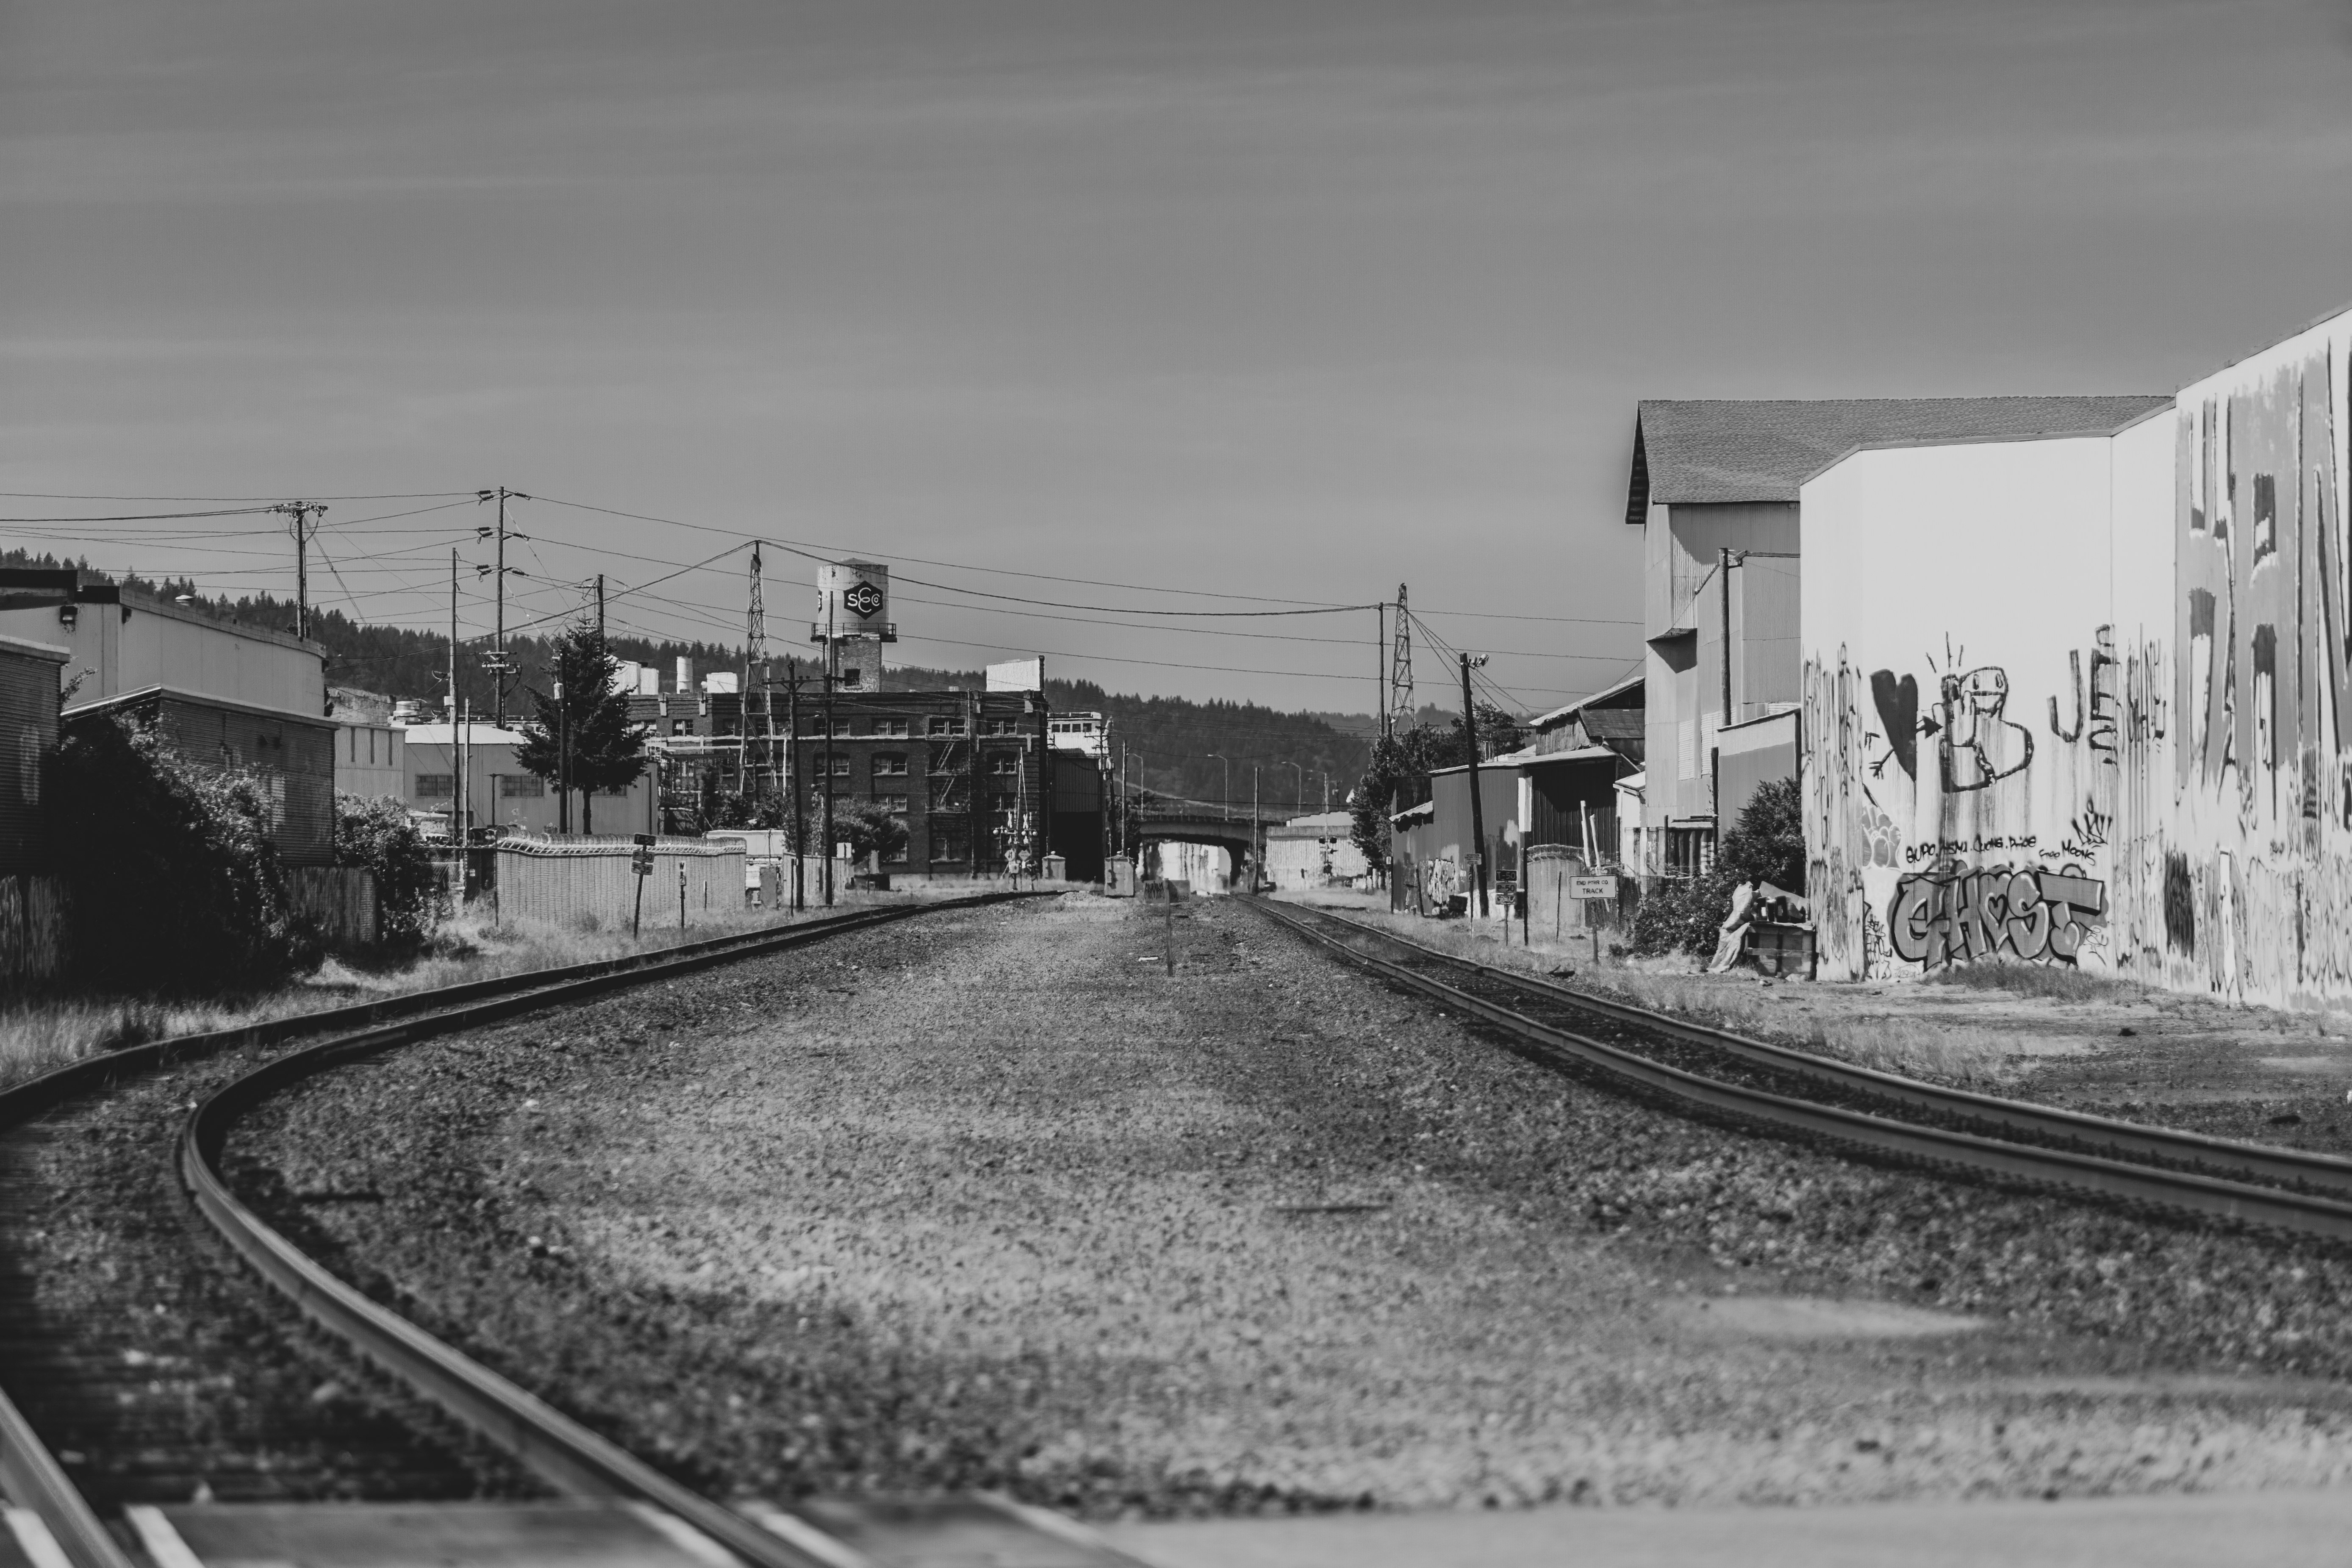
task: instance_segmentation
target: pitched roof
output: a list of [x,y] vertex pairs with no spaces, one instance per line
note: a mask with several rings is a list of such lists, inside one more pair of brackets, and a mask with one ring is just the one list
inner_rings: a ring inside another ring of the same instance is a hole
[[1644,710],[1626,709],[1588,709],[1582,713],[1581,723],[1586,734],[1597,742],[1616,740],[1642,740],[1645,733],[1646,716]]
[[1645,673],[1638,668],[1633,673],[1598,691],[1530,720],[1531,728],[1541,731],[1561,724],[1589,709],[1625,708],[1638,712],[1643,706]]
[[1801,482],[1844,454],[1870,443],[2107,434],[2172,401],[2171,394],[2092,396],[2030,396],[1813,400],[1643,400],[1639,404],[1629,484],[1627,523],[1644,524],[1649,503],[1795,502]]

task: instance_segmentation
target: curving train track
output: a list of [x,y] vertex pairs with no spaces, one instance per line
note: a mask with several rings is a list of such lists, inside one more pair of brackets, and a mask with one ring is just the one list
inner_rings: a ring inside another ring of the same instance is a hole
[[1930,1169],[2305,1236],[2352,1239],[2352,1160],[2125,1121],[1977,1093],[1862,1068],[1701,1026],[1452,954],[1328,911],[1249,900],[1262,917],[1386,981],[1444,1003],[1505,1034],[1515,1049],[1546,1065],[1596,1074],[1668,1104]]
[[[235,1030],[150,1043],[71,1064],[0,1093],[0,1306],[10,1309],[0,1387],[0,1568],[25,1562],[39,1568],[197,1568],[208,1562],[377,1563],[390,1542],[406,1561],[530,1563],[749,1563],[767,1568],[868,1568],[940,1556],[1059,1568],[1129,1561],[1062,1517],[992,1496],[921,1500],[814,1500],[797,1513],[755,1500],[728,1506],[699,1495],[364,1296],[309,1257],[236,1197],[219,1164],[224,1143],[239,1116],[295,1082],[402,1046],[740,959],[772,954],[930,911],[971,908],[1033,895],[997,893],[867,910],[565,969],[489,980]],[[188,1223],[226,1245],[299,1314],[317,1344],[306,1358],[283,1321],[243,1326],[239,1367],[181,1364],[89,1338],[34,1310],[34,1280],[6,1255],[45,1212],[34,1171],[42,1142],[100,1132],[90,1115],[111,1094],[205,1059],[242,1051],[257,1063],[191,1106],[173,1146],[173,1175],[124,1199],[173,1214],[138,1215],[144,1224]],[[142,1393],[251,1403],[254,1357],[308,1388],[321,1358],[384,1384],[385,1399],[351,1399],[329,1379],[316,1398],[268,1407],[268,1453],[242,1455],[237,1500],[215,1501],[202,1478],[220,1458],[175,1451],[185,1439],[142,1419]],[[40,1429],[67,1432],[88,1450],[52,1452]]]

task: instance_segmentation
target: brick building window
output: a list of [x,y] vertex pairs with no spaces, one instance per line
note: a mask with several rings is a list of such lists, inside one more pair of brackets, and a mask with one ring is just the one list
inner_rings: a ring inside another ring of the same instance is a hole
[[927,733],[933,737],[962,736],[966,732],[965,721],[961,715],[934,715],[928,718]]
[[994,777],[1011,777],[1019,773],[1019,759],[1017,755],[1010,752],[999,752],[989,758],[988,773]]
[[877,752],[873,758],[873,773],[878,776],[904,776],[908,773],[908,757],[905,753]]
[[877,794],[874,797],[876,803],[890,813],[903,816],[908,813],[910,806],[910,797],[904,794]]
[[961,861],[966,858],[963,836],[960,830],[935,831],[930,835],[929,858],[934,863]]
[[903,718],[877,718],[873,722],[872,733],[877,737],[891,738],[907,738],[909,734],[909,721]]

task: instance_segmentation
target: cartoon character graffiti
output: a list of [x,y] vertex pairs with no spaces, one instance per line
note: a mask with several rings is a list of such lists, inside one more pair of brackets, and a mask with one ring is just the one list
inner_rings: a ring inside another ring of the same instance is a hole
[[1922,738],[1937,738],[1941,786],[1947,794],[1980,791],[2027,768],[2033,757],[2033,738],[2029,729],[2006,718],[2009,681],[2004,668],[1982,665],[1963,672],[1938,676],[1939,696],[1933,717],[1919,718],[1917,679],[1882,668],[1871,676],[1871,689],[1887,749],[1871,766],[1873,776],[1880,776],[1890,761],[1916,780],[1917,773],[1917,741]]
[[1986,665],[1959,675],[1945,674],[1940,680],[1941,745],[1940,752],[1943,787],[1948,794],[1980,791],[2023,770],[2032,761],[2033,742],[2030,730],[2004,717],[2010,684],[2004,669]]
[[2023,960],[2074,963],[2083,951],[2101,940],[2106,915],[2105,884],[2071,864],[2058,870],[2008,867],[1946,868],[1900,878],[1889,913],[1887,939],[1896,958],[1934,969],[1951,963],[1984,960],[2005,952]]

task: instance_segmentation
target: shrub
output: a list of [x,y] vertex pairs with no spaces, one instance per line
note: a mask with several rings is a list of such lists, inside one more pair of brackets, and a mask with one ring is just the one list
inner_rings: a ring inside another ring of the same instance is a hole
[[[905,849],[908,841],[908,824],[875,800],[836,796],[832,803],[832,842],[849,844],[854,858],[860,860],[874,853],[886,862]],[[824,854],[821,803],[811,802],[804,840],[813,854]]]
[[253,775],[191,765],[147,728],[118,720],[76,726],[55,753],[51,824],[62,846],[73,977],[83,985],[136,993],[213,994],[265,988],[316,968],[321,955],[316,925],[291,909],[269,828],[268,794]]
[[1804,892],[1806,858],[1799,785],[1793,777],[1760,784],[1740,813],[1731,829],[1723,836],[1717,858],[1717,868],[1737,881],[1765,881],[1794,893]]
[[338,795],[333,852],[337,865],[365,868],[374,874],[377,892],[380,943],[390,949],[413,949],[423,944],[446,912],[446,887],[425,842],[399,799],[388,796],[371,801],[356,795]]
[[1717,871],[1696,877],[1654,879],[1644,892],[1632,921],[1629,948],[1637,956],[1655,956],[1674,952],[1713,953],[1723,921],[1727,918],[1734,883]]
[[1795,893],[1804,891],[1805,852],[1798,782],[1791,777],[1760,785],[1721,840],[1713,868],[1698,877],[1658,880],[1644,896],[1632,923],[1631,952],[1645,957],[1677,952],[1711,955],[1717,943],[1723,921],[1728,918],[1735,889],[1741,883],[1761,880]]

